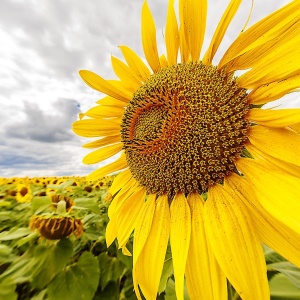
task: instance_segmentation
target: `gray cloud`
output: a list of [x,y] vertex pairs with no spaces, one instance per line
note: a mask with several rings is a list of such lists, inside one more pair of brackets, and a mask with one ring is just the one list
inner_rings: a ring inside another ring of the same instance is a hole
[[6,126],[6,131],[5,133],[7,137],[13,137],[22,139],[39,141],[47,143],[51,143],[71,140],[75,137],[71,130],[71,125],[74,120],[76,120],[76,116],[79,112],[78,104],[76,101],[67,99],[60,99],[54,104],[53,113],[47,113],[42,110],[34,103],[24,102],[24,110],[25,120]]

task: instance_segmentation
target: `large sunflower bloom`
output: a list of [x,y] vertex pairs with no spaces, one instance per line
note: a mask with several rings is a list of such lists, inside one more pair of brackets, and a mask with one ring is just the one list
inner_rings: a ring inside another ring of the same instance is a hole
[[[147,3],[143,4],[141,27],[143,49],[149,68],[133,50],[120,45],[126,63],[112,56],[112,66],[119,80],[107,80],[89,71],[81,71],[80,75],[89,86],[107,95],[93,108],[81,115],[81,120],[74,122],[74,131],[80,136],[101,138],[83,146],[87,148],[100,148],[85,157],[84,162],[89,164],[101,162],[117,153],[122,153],[117,160],[91,173],[90,180],[121,170],[110,189],[114,197],[109,209],[110,221],[107,228],[107,245],[111,244],[115,238],[125,254],[128,239],[134,230],[133,259],[133,277],[136,294],[140,299],[140,290],[147,300],[156,298],[168,242],[171,246],[177,298],[183,299],[184,277],[191,299],[227,299],[227,278],[242,299],[266,299],[270,297],[264,256],[261,243],[266,244],[295,264],[300,266],[300,179],[300,136],[299,131],[300,109],[261,109],[262,105],[278,99],[300,87],[300,0],[295,0],[260,21],[239,35],[226,52],[217,66],[212,65],[213,58],[242,0],[231,0],[223,15],[204,55],[199,58],[206,28],[207,0],[179,0],[179,21],[174,9],[174,0],[169,0],[165,30],[166,55],[158,55],[155,23]],[[236,70],[245,70],[240,77],[233,77]]]

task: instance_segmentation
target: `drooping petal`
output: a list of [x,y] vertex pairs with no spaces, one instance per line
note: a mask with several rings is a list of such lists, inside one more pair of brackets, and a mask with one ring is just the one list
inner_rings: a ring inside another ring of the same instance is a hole
[[150,76],[150,71],[143,61],[142,60],[133,50],[126,46],[120,46],[120,48],[125,59],[128,65],[135,74],[140,78],[142,82],[145,82]]
[[135,267],[136,262],[139,257],[142,250],[146,242],[152,226],[152,221],[154,216],[155,208],[156,194],[150,194],[144,206],[144,208],[143,212],[141,212],[140,216],[137,222],[134,234],[133,253],[133,266]]
[[265,244],[296,265],[300,266],[300,234],[290,230],[289,228],[285,226],[270,215],[268,211],[261,206],[256,196],[256,193],[254,189],[245,177],[238,176],[237,174],[232,174],[227,180],[227,184],[225,188],[231,187],[239,196],[242,201],[243,201],[252,217],[253,223],[256,229],[256,231],[259,237]]
[[111,186],[109,189],[113,196],[115,194],[125,186],[125,185],[132,177],[131,171],[128,169],[126,170],[125,170],[120,173],[115,177]]
[[276,219],[295,232],[300,232],[300,220],[299,216],[300,206],[299,198],[300,186],[300,179],[290,174],[276,168],[276,167],[272,169],[271,164],[265,165],[264,161],[249,159],[241,159],[236,162],[236,164],[239,170],[241,170],[248,180],[255,186],[255,190],[260,204],[266,210]]
[[116,212],[118,219],[117,236],[119,247],[121,247],[126,244],[127,240],[128,240],[130,235],[134,229],[145,202],[146,191],[144,187],[137,187],[135,191],[129,196],[123,204],[121,208]]
[[252,49],[260,46],[284,33],[288,27],[295,23],[299,19],[299,15],[300,1],[291,1],[290,3],[262,19],[240,35],[232,44],[226,52],[219,64],[219,68],[223,67],[229,62],[240,55]]
[[166,21],[165,38],[166,47],[168,64],[173,65],[177,63],[177,59],[179,47],[179,32],[178,25],[174,8],[174,0],[169,0],[168,5],[168,9]]
[[187,198],[191,213],[191,236],[186,266],[186,282],[189,295],[192,300],[204,299],[227,300],[227,283],[225,275],[221,270],[217,261],[216,260],[209,243],[207,242],[207,238],[204,227],[203,214],[204,206],[204,202],[199,194],[191,193]]
[[205,204],[204,211],[204,215],[205,227],[208,238],[216,257],[222,269],[235,289],[244,300],[251,299],[264,299],[266,300],[270,298],[269,289],[266,273],[267,272],[262,247],[259,241],[249,214],[245,206],[233,190],[225,188],[219,185],[215,185],[208,190],[208,199]]
[[114,216],[114,215],[120,208],[126,200],[135,190],[138,185],[136,180],[132,177],[129,180],[122,188],[113,199],[108,209],[108,217],[111,218]]
[[255,104],[264,104],[276,100],[280,98],[299,87],[300,85],[300,74],[283,80],[277,80],[274,82],[264,85],[260,86],[257,88],[251,91],[248,97],[250,103]]
[[99,179],[112,173],[126,168],[127,166],[128,168],[126,157],[124,153],[122,153],[120,157],[121,158],[119,158],[113,162],[94,171],[88,175],[87,179],[92,181],[95,180]]
[[118,144],[109,145],[101,148],[90,153],[83,158],[83,163],[88,164],[92,164],[100,162],[116,154],[122,150],[123,146],[123,144],[121,143],[116,143]]
[[187,256],[189,247],[191,230],[191,218],[190,209],[184,194],[178,192],[173,199],[170,208],[171,222],[170,237],[170,241],[172,253],[173,264],[175,280],[175,287],[177,298],[183,300],[184,292],[184,275],[186,263]]
[[96,148],[111,144],[115,144],[116,143],[121,142],[121,138],[120,135],[116,135],[118,136],[108,136],[98,140],[82,145],[83,148]]
[[142,8],[142,18],[141,23],[142,39],[142,43],[145,56],[150,66],[155,73],[161,69],[157,47],[156,34],[156,29],[154,20],[150,10],[146,1],[145,1]]
[[136,279],[140,287],[143,294],[147,300],[155,300],[156,298],[164,262],[170,231],[170,215],[167,195],[162,195],[156,201],[156,205],[151,228],[148,238],[136,263],[136,267],[134,271],[136,274]]
[[259,126],[252,126],[250,132],[248,136],[250,142],[260,150],[265,153],[287,162],[300,166],[299,154],[300,148],[300,136],[291,130],[287,128],[270,128],[258,125]]
[[217,27],[211,40],[209,47],[206,52],[203,58],[202,62],[205,64],[211,64],[212,61],[214,56],[218,49],[222,41],[227,29],[236,13],[242,1],[243,0],[231,0],[220,21],[219,22]]
[[120,124],[119,120],[117,121],[114,119],[84,119],[86,120],[81,120],[73,122],[73,130],[77,135],[87,137],[113,136],[120,135]]
[[251,109],[249,112],[249,119],[261,125],[267,126],[270,127],[285,127],[291,125],[296,124],[300,122],[300,109]]
[[191,59],[198,62],[203,42],[206,27],[207,5],[207,0],[179,0],[179,6],[180,26],[183,27],[185,38],[189,51],[191,55]]
[[81,70],[79,73],[84,82],[88,85],[94,89],[95,89],[110,96],[120,100],[126,101],[126,102],[131,99],[131,94],[123,90],[121,90],[117,88],[112,84],[108,81],[104,79],[100,76],[90,71],[86,70]]
[[113,56],[111,56],[112,66],[116,75],[120,78],[121,81],[126,82],[130,85],[134,87],[136,89],[138,89],[142,83],[139,77],[133,72],[131,70],[127,65],[117,58]]

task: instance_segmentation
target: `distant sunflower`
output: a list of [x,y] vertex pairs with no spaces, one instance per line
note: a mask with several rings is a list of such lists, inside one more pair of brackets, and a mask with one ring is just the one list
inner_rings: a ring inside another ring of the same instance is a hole
[[[167,246],[170,239],[177,299],[183,299],[185,278],[190,299],[227,299],[227,278],[242,299],[269,299],[270,295],[266,272],[266,266],[261,242],[269,246],[292,262],[300,266],[300,178],[300,136],[299,131],[300,109],[261,109],[262,105],[278,99],[300,87],[300,0],[295,0],[266,17],[239,35],[216,66],[212,65],[213,58],[242,0],[231,0],[221,19],[202,60],[200,56],[206,26],[207,0],[179,0],[179,23],[174,8],[174,0],[169,0],[165,30],[166,55],[158,56],[155,23],[146,1],[142,8],[142,46],[150,69],[134,51],[125,46],[120,47],[126,63],[112,56],[112,66],[119,80],[107,80],[89,71],[80,71],[80,75],[89,86],[107,95],[75,122],[73,128],[79,136],[102,138],[83,146],[97,149],[82,160],[87,164],[98,163],[120,152],[120,157],[114,162],[91,173],[89,179],[93,180],[122,169],[110,188],[114,198],[109,209],[110,221],[107,228],[107,244],[110,245],[116,237],[119,245],[127,254],[126,243],[134,230],[133,261],[133,277],[136,294],[140,299],[140,290],[147,299],[156,299]],[[241,76],[234,77],[235,70],[245,70]]]
[[33,196],[32,192],[31,191],[30,184],[25,184],[21,183],[17,185],[17,187],[16,200],[21,203],[24,202],[30,202],[32,200]]

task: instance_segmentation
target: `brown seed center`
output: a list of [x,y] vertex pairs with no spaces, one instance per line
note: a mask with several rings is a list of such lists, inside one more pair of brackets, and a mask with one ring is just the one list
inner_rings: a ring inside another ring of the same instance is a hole
[[236,171],[235,162],[244,148],[244,144],[247,139],[247,131],[249,127],[249,122],[246,117],[249,110],[246,90],[238,87],[234,78],[212,66],[192,62],[185,64],[180,64],[168,67],[152,75],[134,94],[126,109],[122,122],[122,138],[127,159],[131,172],[138,182],[146,188],[149,193],[167,194],[171,197],[179,191],[186,194],[196,191],[200,193],[207,191],[210,186],[222,182],[226,176]]

